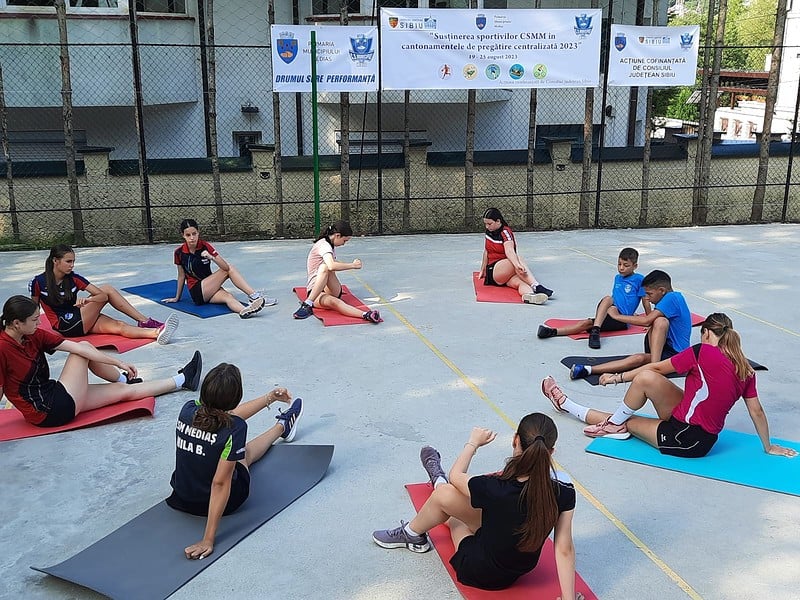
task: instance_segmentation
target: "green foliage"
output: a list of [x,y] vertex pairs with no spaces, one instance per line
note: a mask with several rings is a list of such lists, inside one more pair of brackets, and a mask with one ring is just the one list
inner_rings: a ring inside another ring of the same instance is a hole
[[687,104],[686,101],[694,91],[694,87],[672,87],[653,91],[653,97],[654,106],[653,115],[662,116],[690,121],[698,121],[698,104]]

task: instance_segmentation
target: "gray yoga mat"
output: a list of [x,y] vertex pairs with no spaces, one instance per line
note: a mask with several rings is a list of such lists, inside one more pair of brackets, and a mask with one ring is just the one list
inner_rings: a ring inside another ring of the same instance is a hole
[[173,510],[162,501],[107,536],[70,558],[53,566],[33,569],[86,587],[113,598],[132,600],[151,600],[168,597],[246,537],[313,487],[324,477],[332,458],[334,445],[286,445],[280,444],[270,449],[263,459],[252,466],[250,496],[238,511],[222,518],[212,555],[202,560],[185,559],[184,548],[202,537],[206,519]]
[[[616,356],[568,356],[561,359],[560,363],[569,368],[576,364],[579,364],[592,366],[627,358],[628,355],[620,355]],[[599,385],[599,375],[592,374],[587,377],[581,379],[594,386]],[[753,369],[757,371],[761,370],[765,372],[768,368],[752,360],[747,359]],[[684,376],[677,373],[672,373],[666,376],[672,378],[678,378]]]

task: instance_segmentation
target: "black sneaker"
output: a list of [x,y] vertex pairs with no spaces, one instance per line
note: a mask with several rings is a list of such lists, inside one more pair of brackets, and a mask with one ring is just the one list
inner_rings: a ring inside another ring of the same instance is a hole
[[537,284],[534,289],[534,293],[543,293],[549,298],[553,295],[554,291],[545,287],[540,284]]
[[202,369],[202,359],[199,351],[196,350],[192,358],[183,368],[179,369],[178,373],[183,373],[185,377],[185,380],[181,387],[191,391],[197,391],[199,387]]
[[362,318],[367,321],[374,324],[379,324],[382,320],[379,311],[375,310],[370,310],[362,314]]
[[287,442],[291,442],[294,438],[296,434],[296,426],[303,412],[303,402],[301,398],[296,398],[289,407],[289,408],[284,411],[279,413],[275,418],[283,425],[284,431],[281,437]]
[[544,339],[557,336],[557,329],[543,325],[539,325],[537,333],[537,338]]
[[126,378],[126,384],[135,384],[142,383],[144,379],[137,377],[131,377],[130,373],[126,372],[127,371],[122,371]]
[[600,333],[600,328],[595,326],[590,329],[589,335],[588,346],[592,349],[601,349]]

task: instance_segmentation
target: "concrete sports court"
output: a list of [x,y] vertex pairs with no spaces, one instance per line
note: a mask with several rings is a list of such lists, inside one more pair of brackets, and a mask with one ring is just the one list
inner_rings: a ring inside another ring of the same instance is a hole
[[[497,441],[479,451],[472,464],[474,472],[497,470],[509,453],[514,424],[528,411],[551,413],[561,432],[554,457],[579,489],[574,528],[578,570],[600,598],[654,600],[796,598],[800,595],[799,498],[587,454],[580,422],[555,412],[538,390],[541,378],[552,373],[572,398],[611,410],[622,397],[624,386],[596,387],[570,380],[559,358],[572,354],[627,354],[641,350],[641,335],[604,339],[602,350],[590,351],[584,341],[536,338],[536,326],[548,317],[588,317],[600,297],[609,293],[619,249],[631,245],[640,251],[639,272],[666,269],[694,313],[725,312],[731,316],[749,356],[770,368],[758,374],[758,388],[774,438],[800,440],[799,386],[800,326],[797,274],[800,261],[800,225],[517,233],[518,248],[540,281],[557,292],[545,306],[475,303],[470,273],[480,266],[482,234],[355,238],[337,252],[341,260],[363,259],[364,269],[342,273],[341,280],[385,317],[384,324],[325,328],[318,319],[292,320],[296,302],[290,288],[303,284],[309,240],[215,243],[224,257],[239,267],[252,284],[280,300],[247,322],[233,315],[202,319],[180,313],[181,325],[169,346],[149,345],[126,354],[146,379],[170,375],[200,348],[206,370],[224,360],[242,368],[246,400],[280,383],[307,401],[295,444],[336,444],[332,467],[319,485],[243,541],[171,597],[177,599],[203,598],[454,599],[459,596],[434,550],[424,555],[376,547],[369,536],[374,529],[393,527],[414,513],[402,484],[426,480],[418,459],[419,447],[429,442],[441,451],[446,470],[476,424],[499,430]],[[179,407],[192,395],[187,391],[159,398],[155,416],[0,445],[3,517],[0,532],[1,596],[7,598],[94,598],[98,595],[28,569],[57,563],[89,545],[167,496],[174,459],[174,423]],[[78,249],[76,271],[93,281],[121,287],[173,278],[172,245]],[[42,270],[46,251],[3,253],[0,268],[1,299],[26,291],[29,279]],[[753,424],[740,401],[727,419],[727,428],[753,433]],[[170,309],[127,295],[145,313],[164,320]],[[251,434],[274,422],[266,411],[249,421]],[[57,352],[51,363],[57,373],[66,355]],[[176,553],[195,540],[175,540]]]

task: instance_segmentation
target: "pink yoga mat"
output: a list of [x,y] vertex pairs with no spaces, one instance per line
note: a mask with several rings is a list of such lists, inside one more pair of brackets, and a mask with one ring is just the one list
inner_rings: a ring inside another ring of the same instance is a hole
[[[533,571],[523,576],[509,589],[498,591],[488,591],[460,584],[456,579],[455,573],[449,561],[455,551],[448,528],[444,525],[439,525],[428,533],[432,543],[457,588],[464,598],[471,600],[485,600],[495,598],[502,598],[506,600],[530,600],[534,599],[553,600],[560,596],[560,590],[555,561],[553,542],[548,538],[543,547],[538,565]],[[405,485],[416,511],[420,509],[434,489],[427,483]],[[576,592],[582,592],[586,600],[597,600],[596,596],[576,571],[575,582]]]
[[[646,333],[648,328],[634,325],[630,325],[626,330],[601,332],[601,337],[612,337]],[[549,319],[544,322],[546,326],[555,328],[564,327],[580,322],[582,319]],[[699,315],[691,312],[692,325],[693,327],[698,325],[704,321],[705,317]],[[570,338],[576,340],[589,339],[589,332],[582,332],[575,334],[569,335]]]
[[522,299],[517,290],[504,286],[484,285],[483,280],[478,278],[479,272],[473,272],[472,277],[474,287],[476,295],[476,301],[481,302],[508,303],[521,303]]
[[[361,318],[350,317],[329,309],[314,307],[313,312],[314,316],[321,320],[325,326],[364,324],[369,324],[371,323]],[[352,294],[346,286],[342,286],[343,290],[341,298],[344,302],[363,311],[370,310],[359,298]],[[307,289],[304,287],[296,287],[292,289],[300,301],[304,301],[307,297]]]
[[[113,348],[119,353],[123,353],[143,346],[155,341],[153,338],[134,339],[112,334],[90,334],[85,336],[71,337],[64,338],[74,342],[87,341],[97,348],[103,348],[108,347]],[[39,323],[39,327],[43,329],[52,331],[52,327],[47,319],[42,317]]]
[[0,411],[0,441],[7,441],[39,436],[86,427],[102,423],[139,416],[151,416],[154,412],[155,398],[151,396],[140,400],[122,402],[78,414],[70,423],[59,427],[38,427],[25,421],[21,413],[15,408]]

